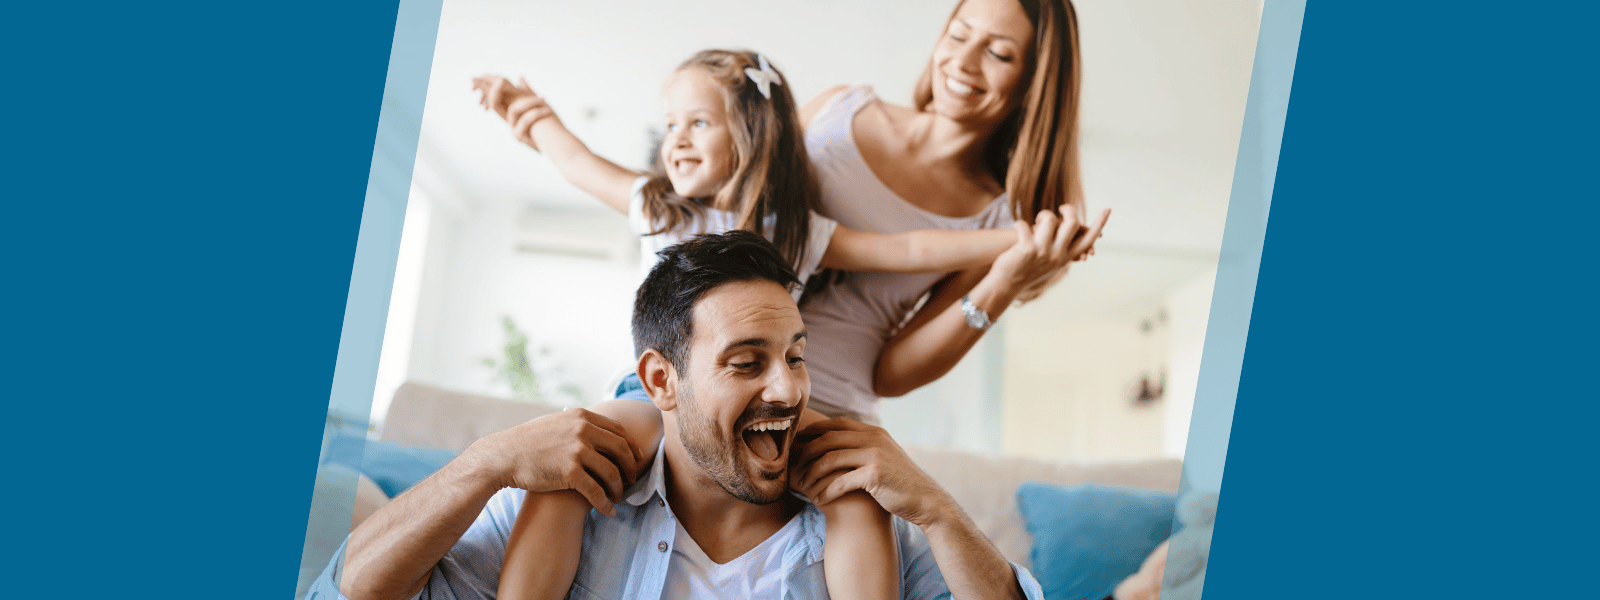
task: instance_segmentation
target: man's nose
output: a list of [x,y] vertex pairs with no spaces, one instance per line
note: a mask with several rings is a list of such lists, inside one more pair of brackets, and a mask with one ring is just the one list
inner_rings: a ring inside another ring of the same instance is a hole
[[794,406],[798,405],[809,389],[809,383],[804,368],[790,368],[786,365],[770,370],[767,383],[762,396],[763,401],[786,406]]

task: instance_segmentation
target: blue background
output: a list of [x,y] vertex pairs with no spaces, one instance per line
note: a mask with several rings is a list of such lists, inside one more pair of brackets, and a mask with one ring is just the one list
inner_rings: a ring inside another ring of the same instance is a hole
[[[348,287],[397,7],[395,2],[280,2],[262,6],[202,3],[143,6],[10,7],[0,45],[7,59],[3,217],[5,418],[12,569],[7,595],[287,598],[292,596]],[[1318,1],[1307,7],[1236,408],[1206,598],[1534,597],[1593,589],[1595,430],[1595,254],[1593,66],[1592,10],[1455,3],[1431,8]]]

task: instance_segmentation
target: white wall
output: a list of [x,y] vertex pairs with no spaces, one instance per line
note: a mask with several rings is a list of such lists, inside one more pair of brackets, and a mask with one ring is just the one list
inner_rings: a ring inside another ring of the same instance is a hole
[[[1090,461],[1182,457],[1192,410],[1215,272],[1214,262],[1183,256],[1135,259],[1099,257],[1075,269],[1066,281],[1033,304],[1009,310],[1001,320],[1004,325],[1001,451],[1049,460]],[[1110,274],[1162,272],[1164,277],[1188,279],[1176,289],[1158,289],[1104,301],[1087,301],[1077,294],[1087,287],[1102,285]],[[1165,371],[1167,379],[1162,400],[1138,405],[1132,400],[1140,377]],[[1148,321],[1155,325],[1149,334],[1142,332],[1141,323]]]
[[1001,427],[1000,419],[1002,380],[1002,367],[1004,363],[1004,326],[997,325],[948,373],[937,381],[898,398],[886,398],[880,405],[881,425],[902,444],[990,453],[1000,451]]
[[[497,211],[471,207],[437,220],[429,236],[415,338],[410,357],[409,379],[463,391],[511,397],[510,385],[494,379],[493,371],[481,363],[486,358],[500,359],[504,339],[501,316],[510,316],[530,340],[530,349],[551,348],[549,357],[529,352],[535,364],[560,374],[545,380],[545,391],[555,403],[567,400],[555,390],[561,384],[573,384],[582,390],[580,405],[591,404],[605,393],[606,384],[631,368],[632,352],[629,324],[637,275],[637,251],[620,215],[602,214],[596,219],[570,219],[560,213],[509,218]],[[621,247],[610,260],[533,253],[518,250],[535,242],[550,225],[542,216],[581,228],[575,235],[618,240]]]
[[1169,350],[1169,365],[1167,417],[1163,427],[1162,453],[1169,456],[1183,457],[1199,376],[1205,336],[1216,272],[1213,267],[1169,295],[1166,300],[1166,308],[1170,320],[1171,342]]
[[1166,328],[1158,327],[1150,334],[1141,333],[1140,321],[1156,319],[1163,306],[1153,299],[1090,313],[1063,313],[1046,304],[1016,308],[1007,314],[1003,451],[1050,460],[1132,460],[1159,457],[1165,401],[1136,407],[1133,398],[1140,377],[1162,361],[1151,358],[1166,354]]
[[394,393],[406,380],[408,375],[423,283],[423,264],[428,248],[427,244],[433,213],[432,203],[416,185],[412,185],[403,224],[395,274],[376,379],[370,422],[375,426],[381,423],[386,414]]

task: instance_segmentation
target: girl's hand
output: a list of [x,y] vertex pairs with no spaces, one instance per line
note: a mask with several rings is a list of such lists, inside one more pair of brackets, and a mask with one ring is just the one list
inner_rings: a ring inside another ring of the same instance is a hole
[[506,119],[508,105],[519,98],[528,95],[535,95],[524,79],[519,78],[520,86],[500,76],[487,74],[473,78],[473,89],[481,93],[479,103],[487,110],[491,110],[501,117]]
[[523,78],[519,78],[519,83],[514,84],[505,78],[493,75],[483,75],[473,79],[473,88],[481,93],[479,102],[485,109],[494,111],[512,126],[512,133],[515,138],[536,150],[538,147],[531,134],[533,124],[544,117],[554,116],[554,112],[548,105],[543,98],[535,93]]
[[491,110],[504,119],[506,112],[506,104],[515,97],[516,86],[501,76],[486,74],[473,78],[473,90],[480,92],[479,104],[487,110]]

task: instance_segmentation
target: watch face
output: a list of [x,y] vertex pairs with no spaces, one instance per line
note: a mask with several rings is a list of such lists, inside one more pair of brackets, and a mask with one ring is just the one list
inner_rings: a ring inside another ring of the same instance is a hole
[[990,322],[986,314],[968,301],[964,299],[963,306],[963,311],[968,325],[974,329],[985,330],[989,327]]

